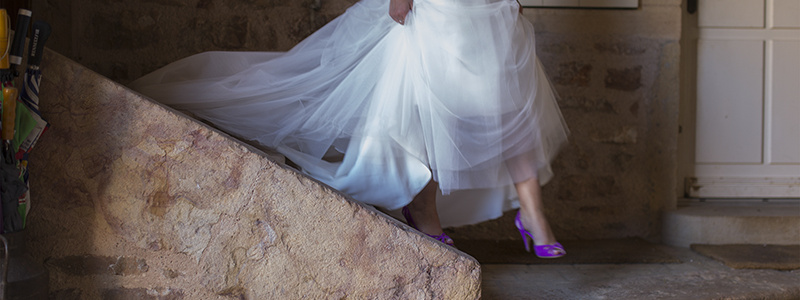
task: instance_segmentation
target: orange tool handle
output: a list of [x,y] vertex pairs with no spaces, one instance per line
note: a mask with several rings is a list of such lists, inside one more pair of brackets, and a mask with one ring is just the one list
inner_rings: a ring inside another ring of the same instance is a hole
[[4,87],[3,90],[2,117],[2,122],[1,135],[3,140],[12,140],[14,137],[14,129],[16,117],[16,105],[18,94],[18,89],[14,87]]

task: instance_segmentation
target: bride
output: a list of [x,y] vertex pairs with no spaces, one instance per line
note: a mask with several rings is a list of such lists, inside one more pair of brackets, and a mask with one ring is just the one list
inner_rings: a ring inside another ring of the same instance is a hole
[[520,208],[515,222],[529,252],[529,237],[539,257],[558,257],[567,253],[554,237],[543,212],[540,186],[553,177],[549,164],[569,135],[558,108],[552,88],[536,56],[533,26],[522,15],[518,1],[506,0],[362,0],[287,52],[205,52],[179,60],[130,83],[132,88],[160,102],[191,113],[236,136],[278,150],[305,173],[362,202],[403,214],[409,225],[447,244],[454,244],[441,227],[471,224],[500,217],[504,211]]

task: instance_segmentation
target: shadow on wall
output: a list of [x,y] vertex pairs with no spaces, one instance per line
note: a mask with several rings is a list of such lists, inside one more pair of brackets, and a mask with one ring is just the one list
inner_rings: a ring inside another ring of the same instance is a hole
[[33,2],[34,19],[40,18],[51,23],[57,32],[50,43],[52,49],[111,79],[124,84],[173,61],[194,54],[206,51],[283,51],[287,50],[337,16],[356,1],[352,0],[323,0],[317,10],[313,0],[298,1],[280,0],[256,1],[240,1],[184,0],[131,2],[125,1],[79,0],[52,0]]
[[[107,248],[116,241],[99,233],[116,229],[127,221],[125,215],[133,212],[113,212],[108,203],[127,196],[114,193],[122,185],[143,184],[139,182],[122,182],[115,166],[121,161],[124,148],[112,146],[127,138],[124,130],[131,127],[130,118],[120,117],[134,110],[128,101],[120,101],[118,109],[109,114],[98,114],[98,104],[92,100],[108,98],[101,86],[82,80],[76,80],[63,74],[74,74],[76,78],[80,76],[81,69],[60,69],[69,65],[53,65],[51,59],[43,78],[41,96],[48,120],[53,126],[45,133],[31,156],[31,191],[33,203],[30,219],[29,245],[31,254],[35,257],[42,258],[50,271],[52,294],[59,299],[90,296],[78,289],[59,289],[56,283],[70,277],[73,285],[79,284],[86,290],[99,290],[105,283],[97,280],[119,276],[138,275],[148,271],[148,265],[144,260],[134,257],[105,254],[96,250]],[[66,90],[81,90],[80,94],[71,94]]]

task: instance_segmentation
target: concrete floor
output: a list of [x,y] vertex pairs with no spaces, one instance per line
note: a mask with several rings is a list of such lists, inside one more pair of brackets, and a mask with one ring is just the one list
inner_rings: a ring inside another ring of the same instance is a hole
[[788,271],[762,270],[742,270],[729,268],[720,262],[696,253],[687,248],[677,248],[667,247],[668,251],[683,262],[676,264],[589,264],[567,265],[550,264],[542,265],[498,265],[486,264],[482,265],[482,299],[682,299],[800,299],[800,270]]

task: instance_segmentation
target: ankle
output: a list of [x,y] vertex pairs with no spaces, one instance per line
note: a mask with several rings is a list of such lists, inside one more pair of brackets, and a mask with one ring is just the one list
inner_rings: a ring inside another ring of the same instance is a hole
[[[527,230],[534,229],[541,226],[540,224],[542,223],[546,223],[546,221],[543,214],[538,211],[528,211],[520,210],[520,220]],[[545,220],[544,222],[541,220]]]
[[534,236],[534,245],[544,245],[553,244],[557,242],[555,237],[543,213],[539,211],[527,213],[523,211],[520,211],[520,220],[524,228],[530,232]]
[[431,235],[438,235],[443,233],[443,230],[440,225],[436,211],[424,206],[424,205],[415,207],[410,204],[406,206],[409,216],[405,216],[408,224],[421,232]]

